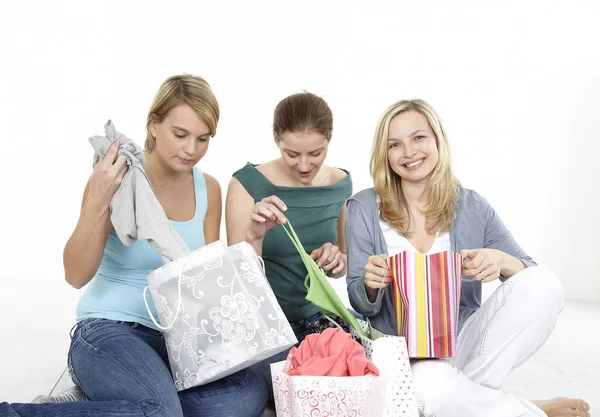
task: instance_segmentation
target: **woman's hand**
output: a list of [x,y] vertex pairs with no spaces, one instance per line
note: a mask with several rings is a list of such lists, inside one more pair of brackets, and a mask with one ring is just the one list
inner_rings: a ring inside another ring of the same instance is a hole
[[380,288],[384,288],[388,286],[392,280],[392,274],[387,262],[388,256],[387,254],[381,254],[368,257],[368,262],[365,267],[365,277],[364,279],[368,297],[371,302],[375,301],[378,292]]
[[481,248],[482,249],[462,250],[460,253],[463,258],[463,275],[484,283],[492,281],[502,276],[508,278],[525,269],[526,265],[519,259],[504,252],[495,249]]
[[473,279],[484,283],[492,281],[496,279],[501,275],[504,259],[504,253],[494,249],[479,248],[470,250],[464,249],[460,253],[463,258],[463,269],[462,274]]
[[265,198],[255,204],[251,217],[252,223],[248,236],[250,240],[262,240],[267,232],[278,224],[284,224],[286,219],[282,212],[287,210],[287,207],[283,201],[276,196],[271,196],[266,198]]
[[128,169],[126,162],[126,157],[122,155],[118,156],[119,143],[115,141],[109,148],[105,157],[96,164],[90,179],[90,185],[88,198],[103,204],[109,204],[113,196],[120,186],[123,178]]
[[341,272],[345,269],[345,258],[339,247],[327,242],[319,248],[312,251],[310,255],[313,260],[317,261],[317,265],[324,270],[327,275],[335,276],[337,274]]

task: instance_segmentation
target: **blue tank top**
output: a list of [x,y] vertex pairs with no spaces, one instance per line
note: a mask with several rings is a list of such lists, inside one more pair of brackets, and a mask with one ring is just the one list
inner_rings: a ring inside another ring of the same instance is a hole
[[[156,329],[147,312],[143,297],[143,291],[147,283],[146,276],[163,264],[157,252],[151,247],[147,241],[137,241],[129,246],[124,246],[113,229],[110,233],[99,268],[95,276],[88,285],[77,306],[76,313],[77,322],[89,318],[103,318],[122,321],[136,322],[148,327]],[[192,252],[205,245],[203,223],[207,209],[207,189],[205,180],[201,171],[194,166],[193,171],[196,208],[193,218],[188,221],[170,221],[174,228],[180,235]],[[158,317],[149,291],[147,295],[149,305],[154,317]]]

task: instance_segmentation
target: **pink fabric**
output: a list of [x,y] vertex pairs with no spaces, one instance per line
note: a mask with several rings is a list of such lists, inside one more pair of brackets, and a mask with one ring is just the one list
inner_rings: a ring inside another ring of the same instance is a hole
[[366,358],[364,348],[358,343],[352,339],[351,335],[338,328],[328,328],[323,333],[308,335],[298,348],[294,347],[288,356],[289,365],[288,375],[319,376],[350,376],[379,375],[379,370],[370,360]]

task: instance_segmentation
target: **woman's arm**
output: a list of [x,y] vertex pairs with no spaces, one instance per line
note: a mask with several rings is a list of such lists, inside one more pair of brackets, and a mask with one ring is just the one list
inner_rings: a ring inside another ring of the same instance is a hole
[[228,187],[225,212],[226,216],[226,222],[227,244],[230,246],[240,242],[247,241],[252,245],[258,256],[262,256],[262,245],[263,239],[248,239],[248,233],[251,228],[252,222],[250,215],[254,207],[254,200],[237,178],[232,177]]
[[346,275],[348,294],[351,305],[356,311],[365,316],[373,316],[379,312],[378,308],[374,302],[378,290],[368,289],[365,283],[366,267],[369,263],[369,258],[375,255],[375,245],[372,239],[372,236],[368,229],[367,217],[359,203],[350,199],[347,205],[345,224],[345,248],[347,252],[347,275]]
[[482,196],[475,194],[477,203],[485,218],[484,247],[479,249],[470,249],[461,251],[462,256],[469,259],[465,264],[464,275],[487,283],[497,278],[507,279],[528,267],[537,265],[529,255],[517,243],[508,229],[492,207]]
[[517,273],[530,266],[535,266],[536,264],[530,256],[521,248],[494,209],[488,203],[487,208],[487,218],[485,234],[485,243],[483,247],[499,251],[500,276],[504,278],[509,278]]
[[208,174],[204,174],[205,179],[207,186],[207,191],[208,205],[206,214],[204,220],[204,233],[205,243],[209,244],[219,240],[220,238],[220,232],[222,212],[222,198],[220,185],[216,179]]
[[344,203],[339,215],[338,219],[337,228],[337,238],[336,245],[339,249],[341,255],[339,261],[341,266],[337,266],[332,270],[327,274],[332,278],[339,278],[347,274],[347,258],[346,247],[345,230],[346,208],[346,203]]
[[119,144],[115,142],[109,149],[105,158],[97,164],[84,192],[80,217],[76,227],[65,247],[63,257],[66,281],[75,288],[79,289],[86,285],[94,276],[100,264],[112,225],[110,219],[110,202],[114,194],[119,187],[123,177],[127,170],[126,160],[124,156],[116,157]]
[[245,241],[251,244],[258,256],[262,256],[262,248],[264,237],[268,231],[278,224],[284,224],[286,219],[282,212],[287,210],[286,205],[278,197],[274,196],[263,198],[260,202],[254,203],[254,200],[239,181],[235,177],[230,181],[226,203],[226,226],[229,245]]

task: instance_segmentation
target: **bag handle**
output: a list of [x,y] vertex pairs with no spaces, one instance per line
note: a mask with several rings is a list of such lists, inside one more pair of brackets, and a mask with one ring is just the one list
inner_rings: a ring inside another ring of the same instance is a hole
[[345,330],[334,320],[327,315],[325,314],[322,316],[324,317],[330,322],[336,326],[338,328],[345,332]]
[[263,272],[264,273],[266,274],[266,269],[264,261],[262,257],[258,256],[257,257],[258,259]]
[[[377,294],[375,304],[377,306],[379,306],[383,297],[385,291],[383,287],[384,281],[385,281],[385,277],[382,277],[379,288]],[[392,276],[393,278],[393,282],[395,282],[395,278],[393,274]],[[389,259],[388,262],[388,268],[390,268],[389,263]]]
[[153,315],[151,311],[148,303],[146,293],[147,295],[148,286],[145,287],[143,293],[144,302],[148,313],[151,319],[155,326],[162,330],[167,330],[171,329],[177,319],[181,309],[182,303],[182,297],[181,293],[182,287],[182,280],[184,264],[185,262],[182,260],[178,260],[177,264],[179,268],[178,279],[178,298],[176,302],[176,312],[174,317],[171,323],[164,327],[159,324]]

